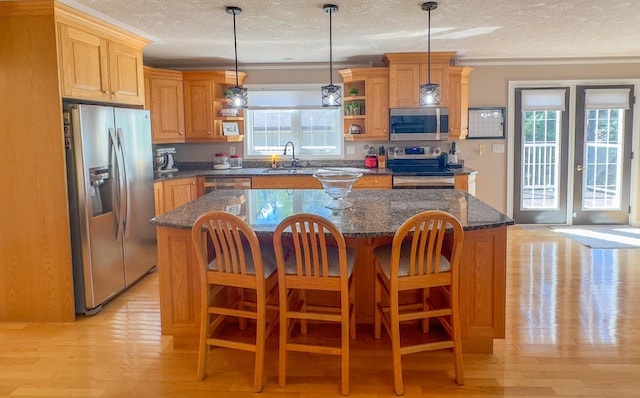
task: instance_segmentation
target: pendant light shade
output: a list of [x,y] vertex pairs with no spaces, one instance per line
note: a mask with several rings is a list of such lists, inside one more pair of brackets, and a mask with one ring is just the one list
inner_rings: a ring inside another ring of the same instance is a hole
[[234,46],[235,58],[235,67],[236,85],[225,91],[228,105],[231,108],[246,108],[248,104],[247,89],[239,86],[238,71],[237,43],[236,32],[236,15],[240,15],[242,12],[242,8],[231,6],[226,6],[226,13],[233,15]]
[[430,27],[431,11],[437,8],[437,2],[426,2],[421,4],[421,9],[428,12],[428,80],[427,84],[421,85],[419,89],[420,103],[420,107],[436,106],[440,105],[440,95],[439,84],[432,84],[430,78],[431,55],[430,38]]
[[332,79],[333,75],[332,70],[332,14],[338,11],[338,6],[333,4],[325,4],[323,7],[323,11],[329,14],[330,40],[330,84],[322,87],[322,107],[339,107],[342,103],[342,95],[340,86],[333,85]]

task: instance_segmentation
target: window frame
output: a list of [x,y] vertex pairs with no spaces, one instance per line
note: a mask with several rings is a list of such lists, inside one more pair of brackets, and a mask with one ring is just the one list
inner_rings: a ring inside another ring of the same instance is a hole
[[[292,85],[273,85],[249,86],[250,106],[245,111],[244,130],[245,134],[244,141],[244,158],[251,160],[269,160],[273,155],[282,156],[285,143],[273,150],[259,152],[255,150],[255,142],[253,132],[254,111],[282,110],[295,112],[291,119],[292,141],[295,146],[297,158],[303,157],[305,160],[344,159],[344,123],[342,107],[323,107],[320,86],[310,85],[290,84]],[[303,140],[302,117],[301,113],[305,110],[313,110],[333,110],[335,119],[335,138],[336,148],[325,153],[318,151],[313,152],[305,151],[302,144]],[[258,100],[252,102],[251,93],[255,93]],[[272,102],[269,96],[274,96]]]

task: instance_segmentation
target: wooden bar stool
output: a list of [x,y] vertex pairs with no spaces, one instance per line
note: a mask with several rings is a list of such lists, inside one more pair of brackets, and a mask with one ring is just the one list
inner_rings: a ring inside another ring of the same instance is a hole
[[[277,275],[273,247],[269,246],[261,248],[256,234],[248,224],[234,214],[218,211],[213,211],[204,214],[196,221],[192,229],[192,239],[195,249],[200,270],[201,308],[201,318],[197,378],[203,380],[206,375],[208,352],[211,346],[217,346],[255,352],[255,362],[253,392],[260,392],[263,388],[263,378],[265,343],[266,339],[277,322],[277,306],[267,304],[277,291]],[[222,325],[226,317],[238,318],[240,330],[246,330],[248,320],[256,320],[255,342],[247,343],[230,336],[222,337],[214,333],[218,327]],[[247,301],[247,296],[255,295],[255,301]],[[273,310],[271,318],[267,320],[267,310]],[[230,295],[230,290],[236,294]]]
[[[402,355],[426,351],[453,348],[455,379],[458,385],[464,384],[461,342],[459,327],[459,267],[464,235],[462,227],[458,219],[446,212],[433,210],[420,213],[410,218],[401,225],[396,234],[391,245],[382,246],[374,250],[375,262],[375,294],[374,332],[376,340],[381,338],[381,325],[384,325],[391,339],[393,360],[395,394],[403,395],[402,367],[401,360]],[[444,328],[446,336],[439,340],[401,345],[400,332],[400,323],[407,321],[420,321],[423,333],[429,332],[429,322],[430,318],[436,318]],[[402,299],[401,305],[400,294],[408,291],[415,291],[420,293]],[[449,254],[449,261],[444,255]]]
[[[337,355],[341,357],[341,393],[346,396],[349,392],[349,336],[355,339],[355,300],[353,270],[355,258],[355,251],[346,248],[345,239],[335,225],[325,218],[310,214],[297,214],[284,219],[277,227],[274,233],[274,245],[278,270],[280,315],[279,364],[279,385],[283,388],[286,384],[286,371],[287,351],[293,351]],[[291,342],[290,339],[296,323],[300,323],[301,334],[306,335],[309,321],[335,322],[341,325],[341,337],[339,346],[329,346],[325,342]],[[308,301],[307,290],[333,292],[339,295],[339,307],[313,305]],[[293,247],[287,261],[284,256],[283,245]]]

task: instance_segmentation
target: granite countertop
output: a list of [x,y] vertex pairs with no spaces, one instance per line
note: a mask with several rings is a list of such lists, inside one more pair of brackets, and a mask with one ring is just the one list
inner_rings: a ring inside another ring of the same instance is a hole
[[353,203],[353,208],[342,211],[333,211],[323,206],[331,199],[323,190],[220,190],[209,193],[191,202],[152,219],[151,222],[159,226],[181,229],[190,229],[199,215],[212,210],[223,210],[237,215],[245,219],[258,234],[270,235],[281,220],[294,213],[307,212],[317,214],[327,218],[335,223],[346,237],[369,237],[392,236],[401,224],[410,217],[422,211],[433,209],[444,210],[456,216],[461,222],[465,230],[473,230],[505,226],[515,224],[512,219],[466,192],[458,190],[439,189],[427,190],[355,190],[348,194],[347,200]]
[[[318,168],[338,168],[342,167],[357,168],[367,175],[393,175],[392,171],[388,169],[366,168],[364,168],[360,162],[353,164],[349,163],[338,165],[329,164],[320,166],[298,167],[294,174],[288,174],[289,169],[275,169],[282,172],[273,171],[270,167],[255,165],[250,165],[247,167],[236,169],[214,170],[211,165],[204,164],[184,165],[179,165],[179,170],[175,172],[165,173],[154,173],[154,181],[159,181],[183,178],[203,176],[236,177],[268,176],[275,175],[279,176],[288,175],[313,175]],[[449,169],[456,175],[468,175],[477,173],[477,171],[466,167]]]

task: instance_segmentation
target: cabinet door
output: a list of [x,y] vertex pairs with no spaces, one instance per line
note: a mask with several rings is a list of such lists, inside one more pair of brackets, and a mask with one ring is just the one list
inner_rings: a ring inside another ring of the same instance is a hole
[[208,80],[185,80],[184,85],[184,104],[186,135],[185,141],[189,142],[213,141],[213,83]]
[[150,105],[152,120],[152,135],[154,144],[165,143],[180,143],[185,141],[184,110],[184,103],[183,86],[182,81],[167,79],[150,79]]
[[109,43],[109,84],[112,101],[121,103],[136,104],[144,104],[144,82],[142,58],[142,50],[126,46],[122,44],[111,41]]
[[373,77],[366,80],[366,103],[367,107],[366,116],[366,132],[367,138],[384,138],[388,139],[389,135],[389,79],[385,77]]
[[390,66],[389,93],[389,106],[392,108],[419,108],[419,102],[420,68],[418,64],[399,64]]
[[154,183],[154,203],[155,215],[157,216],[163,213],[164,211],[164,205],[163,182],[159,181]]
[[392,189],[392,175],[374,175],[372,176],[363,176],[354,183],[353,188],[356,189]]
[[170,180],[163,182],[163,194],[164,198],[163,202],[164,208],[163,212],[167,212],[192,201],[196,199],[197,195],[197,191],[196,178],[182,178],[180,179]]
[[79,98],[100,101],[110,101],[111,97],[108,81],[108,59],[107,40],[97,35],[63,24],[59,24],[59,44],[61,55],[60,63],[62,90],[62,95],[66,97]]

